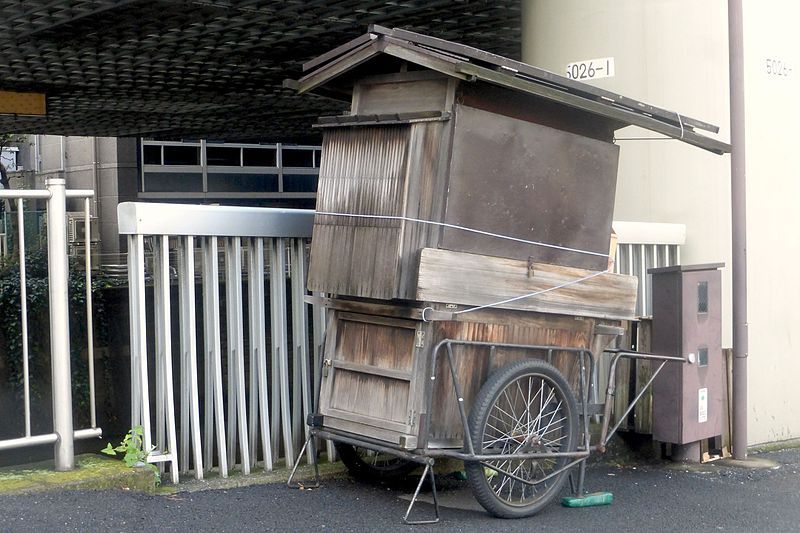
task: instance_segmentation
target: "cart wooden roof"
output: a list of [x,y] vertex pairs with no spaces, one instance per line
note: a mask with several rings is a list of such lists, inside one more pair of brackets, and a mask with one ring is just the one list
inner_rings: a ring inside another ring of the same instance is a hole
[[527,94],[603,117],[609,121],[614,129],[635,125],[719,154],[730,152],[730,145],[697,132],[719,133],[718,126],[558,75],[536,67],[476,48],[402,29],[391,29],[373,24],[367,33],[304,64],[303,69],[307,74],[296,82],[287,80],[287,84],[302,92],[312,92],[342,99],[350,100],[347,82],[352,82],[352,71],[379,56],[386,55],[469,82],[483,82]]

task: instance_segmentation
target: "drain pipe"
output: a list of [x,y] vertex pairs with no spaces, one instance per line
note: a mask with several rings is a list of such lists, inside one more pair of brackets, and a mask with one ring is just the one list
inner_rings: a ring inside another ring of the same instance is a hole
[[730,104],[731,170],[732,262],[733,375],[732,392],[732,441],[734,458],[742,460],[747,458],[747,368],[748,348],[747,299],[746,201],[745,125],[742,0],[728,0]]

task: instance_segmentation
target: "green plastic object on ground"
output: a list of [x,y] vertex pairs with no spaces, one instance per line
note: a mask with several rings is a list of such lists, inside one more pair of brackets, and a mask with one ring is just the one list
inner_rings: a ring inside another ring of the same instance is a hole
[[566,507],[574,508],[591,507],[595,506],[608,505],[613,502],[613,494],[609,492],[598,492],[587,494],[581,497],[571,496],[563,497],[561,501],[562,505]]

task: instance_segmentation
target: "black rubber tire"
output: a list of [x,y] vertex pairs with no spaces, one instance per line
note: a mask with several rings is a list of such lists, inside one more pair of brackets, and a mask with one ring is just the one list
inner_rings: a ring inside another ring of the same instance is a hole
[[[495,454],[512,453],[517,450],[532,452],[557,452],[576,451],[579,436],[577,403],[569,385],[561,373],[553,366],[543,361],[530,359],[514,362],[493,372],[478,393],[468,421],[475,454]],[[490,514],[502,518],[520,518],[534,515],[558,496],[570,472],[565,471],[538,485],[526,485],[506,475],[494,471],[477,461],[466,461],[465,467],[470,485],[476,499]],[[529,480],[535,480],[564,467],[572,459],[560,457],[547,459],[520,461],[486,461]],[[532,386],[540,391],[532,397]],[[487,426],[491,417],[492,424]]]
[[396,457],[388,457],[375,456],[380,462],[369,461],[369,455],[375,452],[348,444],[339,442],[334,442],[338,456],[348,469],[350,475],[358,481],[373,482],[397,483],[406,479],[409,474],[419,466],[419,464]]

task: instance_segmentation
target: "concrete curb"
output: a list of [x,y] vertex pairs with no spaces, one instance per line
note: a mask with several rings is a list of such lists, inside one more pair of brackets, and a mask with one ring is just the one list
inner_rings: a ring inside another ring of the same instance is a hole
[[76,457],[76,469],[66,472],[56,472],[53,461],[46,461],[24,465],[0,468],[0,495],[33,493],[54,490],[101,490],[114,489],[153,492],[157,490],[154,473],[149,468],[129,468],[120,460],[92,454],[84,454]]

